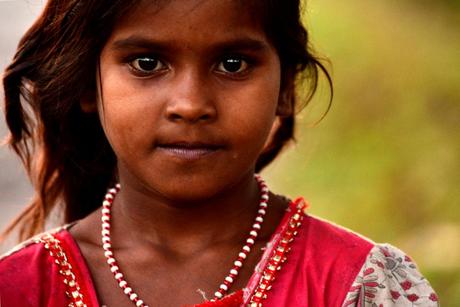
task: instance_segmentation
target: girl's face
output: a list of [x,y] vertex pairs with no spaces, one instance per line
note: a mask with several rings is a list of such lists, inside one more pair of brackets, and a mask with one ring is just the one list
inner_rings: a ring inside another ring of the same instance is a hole
[[256,160],[262,151],[275,118],[280,92],[280,62],[276,51],[267,38],[263,30],[243,1],[229,0],[173,0],[161,5],[155,4],[150,1],[142,1],[137,8],[119,21],[102,51],[100,61],[101,90],[102,102],[99,106],[99,114],[107,137],[118,159],[118,169],[122,185],[127,185],[174,200],[197,200],[211,197],[252,176]]

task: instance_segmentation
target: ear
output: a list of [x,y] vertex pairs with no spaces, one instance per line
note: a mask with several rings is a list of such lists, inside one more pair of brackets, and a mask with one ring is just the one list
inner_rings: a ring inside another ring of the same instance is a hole
[[293,91],[294,90],[289,87],[288,88],[281,91],[280,94],[276,111],[276,116],[286,117],[291,115],[293,111],[293,104],[292,106],[293,100]]
[[97,111],[97,104],[94,98],[94,94],[92,93],[87,93],[83,95],[80,100],[80,107],[84,114],[85,113],[96,113]]
[[279,128],[281,124],[281,122],[279,116],[277,116],[274,121],[271,128],[269,135],[266,140],[263,148],[262,153],[264,153],[268,151],[273,147],[273,143],[274,137]]

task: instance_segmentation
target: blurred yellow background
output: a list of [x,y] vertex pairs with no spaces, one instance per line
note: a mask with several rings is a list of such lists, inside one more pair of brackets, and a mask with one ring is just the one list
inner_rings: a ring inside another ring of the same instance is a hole
[[325,83],[316,98],[301,114],[297,129],[297,143],[264,172],[268,180],[275,191],[293,196],[303,195],[311,204],[310,212],[335,222],[367,236],[377,242],[388,242],[399,247],[413,257],[440,296],[442,306],[460,306],[460,177],[460,1],[372,0],[313,0],[308,2],[305,19],[315,46],[319,53],[329,58],[334,81],[335,95],[331,110],[319,125],[313,126],[325,109],[329,98]]

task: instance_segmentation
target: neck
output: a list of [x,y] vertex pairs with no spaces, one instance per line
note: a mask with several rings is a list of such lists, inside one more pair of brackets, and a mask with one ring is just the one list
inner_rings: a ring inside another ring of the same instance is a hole
[[[171,250],[176,250],[185,253],[203,249],[216,244],[238,242],[247,235],[255,217],[259,202],[259,186],[252,176],[249,176],[224,193],[202,200],[189,201],[168,199],[156,193],[135,187],[121,181],[121,190],[116,197],[112,210],[113,220],[114,248],[123,248],[133,244],[148,244]],[[125,238],[118,242],[117,237]]]

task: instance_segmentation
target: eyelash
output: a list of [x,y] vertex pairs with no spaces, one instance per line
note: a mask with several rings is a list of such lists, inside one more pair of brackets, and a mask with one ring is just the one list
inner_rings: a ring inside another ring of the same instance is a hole
[[[162,71],[163,71],[167,70],[167,66],[163,61],[158,59],[158,57],[149,55],[147,56],[141,55],[137,55],[139,56],[134,56],[127,59],[126,61],[128,64],[131,71],[136,75],[142,77],[146,77],[151,76]],[[163,66],[159,69],[154,69],[150,71],[145,71],[140,68],[135,67],[135,62],[139,60],[149,60],[156,61],[156,63],[155,68],[159,65]]]
[[[168,69],[168,65],[166,64],[156,56],[148,55],[137,55],[127,58],[125,61],[128,65],[131,71],[136,75],[140,77],[149,77],[159,73]],[[253,67],[254,61],[245,56],[239,55],[227,55],[219,59],[219,60],[214,66],[217,73],[236,78],[245,76],[251,69]],[[239,69],[236,72],[226,71],[224,65],[226,60],[235,60],[240,61],[242,66],[243,66],[243,70]],[[154,69],[148,71],[142,70],[142,68],[135,64],[135,62],[141,60],[157,61]],[[221,67],[225,69],[217,69]],[[156,68],[156,67],[161,66],[160,68]]]
[[220,73],[235,77],[240,77],[246,75],[251,69],[253,67],[254,61],[244,56],[238,55],[229,55],[222,58],[221,59],[216,67],[219,67],[225,65],[224,62],[226,60],[234,60],[241,61],[241,65],[245,68],[240,71],[235,72],[231,72],[220,70],[216,70]]

